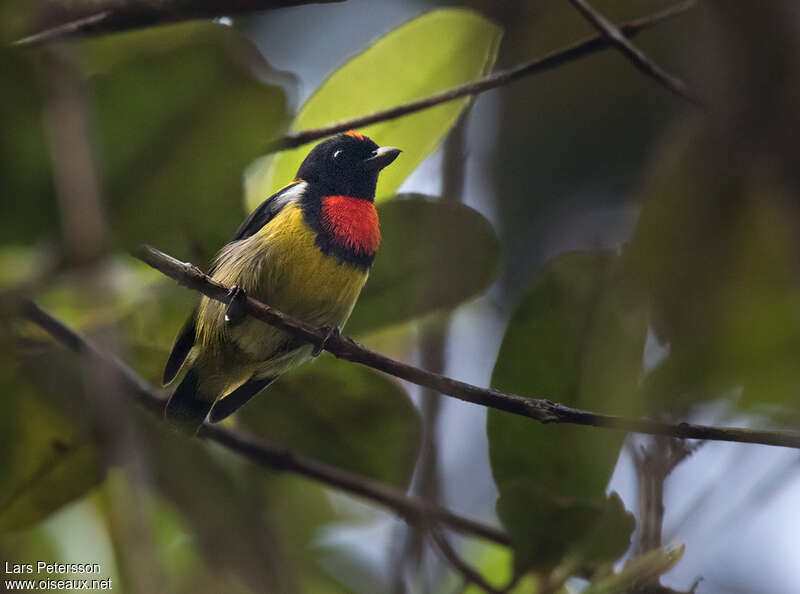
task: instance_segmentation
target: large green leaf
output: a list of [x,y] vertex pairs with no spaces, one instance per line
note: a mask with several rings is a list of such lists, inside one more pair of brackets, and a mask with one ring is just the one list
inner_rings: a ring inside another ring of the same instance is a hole
[[430,312],[454,306],[484,291],[494,279],[498,269],[499,248],[497,239],[488,221],[476,211],[461,204],[438,201],[421,195],[401,195],[379,207],[382,237],[382,244],[369,278],[347,327],[348,333],[357,334],[414,318]]
[[287,119],[283,90],[262,84],[253,72],[269,68],[256,49],[244,36],[229,27],[207,24],[185,24],[106,37],[82,43],[92,75],[91,111],[99,149],[99,159],[110,203],[110,215],[116,242],[126,245],[149,241],[164,249],[189,255],[189,248],[196,248],[195,256],[209,256],[228,239],[242,218],[241,198],[243,170],[260,151],[265,141],[283,130]]
[[[493,374],[492,385],[498,389],[533,396],[545,396],[570,405],[608,412],[624,413],[637,409],[637,390],[648,320],[636,293],[622,275],[615,255],[608,252],[573,252],[553,260],[512,317]],[[631,520],[616,499],[607,499],[605,491],[619,452],[623,436],[588,428],[560,425],[546,426],[503,412],[490,409],[487,424],[492,472],[500,494],[496,511],[517,545],[517,565],[522,568],[551,568],[568,552],[581,555],[587,562],[612,559],[625,551],[632,528]],[[612,539],[600,539],[592,530],[602,522]]]
[[281,378],[242,410],[238,417],[249,428],[273,441],[299,452],[378,480],[404,488],[409,484],[417,455],[421,429],[418,414],[408,397],[398,384],[380,374],[361,366],[338,362],[326,353],[318,360]]
[[[461,9],[441,9],[424,14],[377,40],[362,53],[350,59],[327,79],[306,102],[292,125],[293,130],[317,127],[369,113],[420,98],[475,79],[491,69],[496,57],[502,33],[496,25],[472,11]],[[377,195],[379,200],[390,197],[423,159],[435,149],[468,103],[469,99],[461,99],[405,117],[375,124],[360,130],[380,144],[397,146],[405,151],[380,177]],[[247,184],[247,205],[251,209],[294,178],[300,164],[309,150],[308,145],[258,161],[250,172]]]

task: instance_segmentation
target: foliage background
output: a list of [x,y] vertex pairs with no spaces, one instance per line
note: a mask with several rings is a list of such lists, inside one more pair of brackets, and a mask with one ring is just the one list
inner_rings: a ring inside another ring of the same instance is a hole
[[[378,351],[472,382],[606,412],[753,426],[796,426],[800,337],[796,123],[800,13],[792,2],[708,1],[636,39],[654,60],[686,79],[708,106],[698,111],[642,75],[612,50],[479,96],[365,130],[379,142],[407,149],[381,187],[382,253],[347,331]],[[513,66],[592,32],[568,2],[459,2],[475,12],[442,11],[391,41],[372,41],[446,2],[349,2],[306,6],[235,18],[233,27],[208,23],[176,25],[32,50],[2,49],[0,289],[29,288],[38,302],[113,351],[155,384],[172,339],[195,297],[127,256],[126,248],[147,241],[184,260],[206,263],[249,209],[289,177],[307,148],[261,160],[267,141],[285,132],[388,106],[475,78],[488,68]],[[94,561],[126,592],[457,592],[461,578],[421,535],[388,513],[301,478],[261,472],[221,449],[177,436],[128,404],[118,389],[12,317],[2,316],[0,368],[4,413],[0,418],[0,551],[4,560]],[[515,542],[516,553],[475,540],[454,539],[462,555],[498,585],[516,569],[534,571],[514,591],[546,591],[546,577],[566,566],[576,576],[619,569],[636,549],[641,523],[632,450],[650,442],[584,427],[544,426],[429,394],[368,370],[325,357],[283,380],[239,415],[236,423],[315,457],[442,502],[451,509],[504,526]],[[686,543],[685,555],[661,581],[672,588],[702,592],[796,592],[800,584],[794,451],[717,443],[705,445],[668,477],[663,543]],[[1,3],[4,41],[31,29],[36,10],[24,2]],[[605,0],[595,7],[616,21],[648,14],[668,3]],[[566,586],[577,591],[587,582],[574,576]],[[370,46],[334,78],[324,78]]]

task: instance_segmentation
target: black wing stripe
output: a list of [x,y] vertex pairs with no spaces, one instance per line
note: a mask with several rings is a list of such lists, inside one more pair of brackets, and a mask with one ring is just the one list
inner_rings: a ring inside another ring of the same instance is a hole
[[277,376],[255,380],[251,379],[239,387],[229,394],[218,400],[210,411],[209,418],[211,422],[217,422],[229,416],[250,400],[257,394],[277,379]]
[[196,321],[197,307],[188,319],[184,324],[176,339],[165,367],[162,382],[165,386],[173,381],[177,375],[194,344],[196,331]]

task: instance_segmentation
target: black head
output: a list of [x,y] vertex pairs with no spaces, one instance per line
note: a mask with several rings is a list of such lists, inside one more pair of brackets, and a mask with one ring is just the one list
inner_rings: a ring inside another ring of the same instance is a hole
[[323,195],[339,195],[374,200],[379,171],[394,161],[401,151],[393,147],[380,147],[370,139],[354,131],[350,131],[333,137],[322,142],[312,149],[298,170],[297,177],[317,187]]

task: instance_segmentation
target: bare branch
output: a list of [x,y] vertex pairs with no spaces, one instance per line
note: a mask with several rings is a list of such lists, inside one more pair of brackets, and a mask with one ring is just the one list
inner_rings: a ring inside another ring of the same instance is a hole
[[[288,134],[269,143],[266,152],[274,152],[291,149],[337,133],[408,115],[444,103],[470,96],[475,96],[486,91],[503,86],[527,76],[550,70],[569,62],[614,47],[613,42],[602,35],[585,39],[540,58],[519,65],[509,69],[496,72],[478,80],[417,100],[344,121],[318,128],[304,130]],[[620,26],[620,30],[627,36],[632,37],[655,25],[684,13],[694,6],[695,0],[689,0],[643,18],[634,20]]]
[[665,71],[651,60],[638,48],[630,42],[624,32],[591,7],[585,0],[569,0],[576,8],[612,45],[619,49],[622,54],[628,57],[638,69],[658,82],[675,94],[698,106],[702,103],[691,93],[684,82]]
[[[482,388],[400,362],[365,348],[349,338],[341,336],[328,336],[327,330],[293,318],[248,296],[244,306],[245,312],[253,317],[326,350],[339,358],[359,363],[416,384],[471,403],[534,419],[543,423],[565,423],[605,428],[619,431],[715,441],[751,443],[800,449],[800,433],[792,431],[767,430],[701,425],[682,422],[677,424],[642,418],[634,418],[598,413],[574,408],[543,398],[525,397],[488,388]],[[181,284],[223,303],[228,300],[229,288],[214,281],[195,266],[182,262],[149,246],[140,246],[133,255]]]
[[69,48],[52,46],[38,53],[38,74],[42,88],[43,106],[43,119],[48,138],[59,207],[62,232],[62,244],[64,257],[68,264],[85,264],[95,261],[102,255],[108,244],[108,231],[104,215],[102,190],[96,167],[90,132],[90,113],[79,65]]
[[485,580],[483,576],[460,557],[458,553],[450,544],[440,528],[436,526],[430,526],[428,532],[436,546],[442,555],[462,576],[465,582],[473,584],[490,594],[502,594],[502,590],[494,587]]
[[11,45],[20,46],[30,46],[65,38],[98,27],[111,16],[111,11],[103,11],[63,23],[14,41]]
[[149,0],[72,0],[71,2],[54,4],[51,9],[56,15],[57,22],[42,30],[15,41],[11,45],[30,46],[77,36],[104,34],[189,20],[212,18],[262,10],[316,3],[340,2],[341,0]]
[[[265,468],[297,474],[387,507],[410,522],[420,522],[429,524],[433,521],[442,523],[455,530],[508,546],[510,542],[508,537],[503,531],[456,514],[440,506],[430,504],[419,498],[407,496],[403,491],[382,483],[301,455],[241,431],[234,431],[206,423],[201,428],[197,436],[216,442]],[[113,355],[100,350],[90,342],[33,303],[29,301],[21,314],[43,329],[57,341],[115,375],[140,405],[162,417],[166,399],[156,391],[132,369]]]

